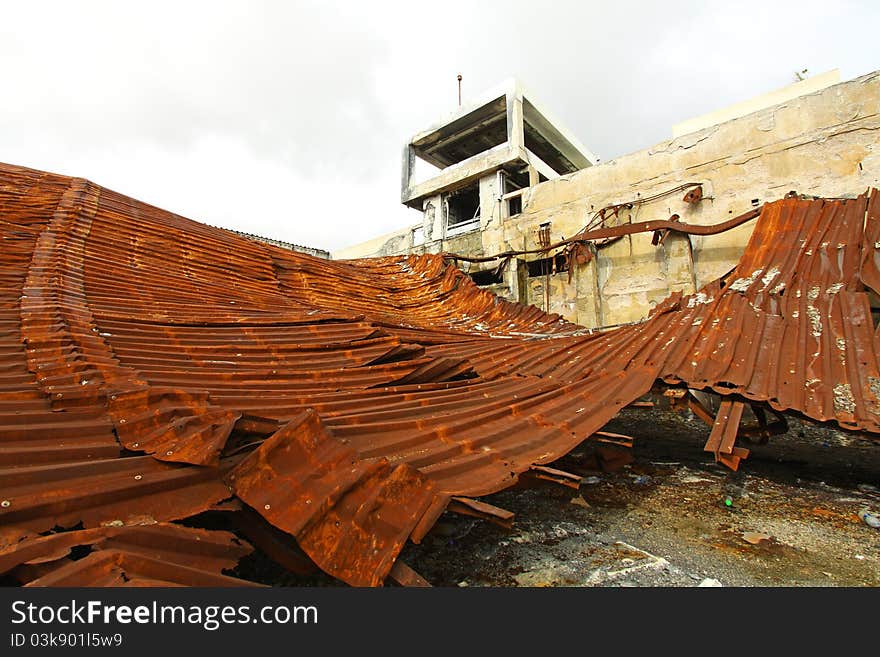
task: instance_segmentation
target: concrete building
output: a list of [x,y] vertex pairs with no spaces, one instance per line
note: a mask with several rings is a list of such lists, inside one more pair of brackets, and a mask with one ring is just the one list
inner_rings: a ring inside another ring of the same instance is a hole
[[[524,189],[595,164],[597,159],[529,96],[515,80],[510,80],[435,125],[413,137],[404,149],[401,203],[424,212],[423,235],[416,235],[416,241],[429,243],[479,229],[484,219],[490,220],[500,208],[505,219],[521,212],[520,198]],[[436,175],[422,182],[414,181],[416,157],[437,168]]]
[[[694,224],[715,224],[793,191],[813,196],[852,196],[880,183],[880,71],[838,84],[839,73],[832,71],[737,105],[674,126],[672,139],[601,164],[517,84],[510,82],[410,140],[405,149],[401,202],[422,212],[420,223],[332,254],[335,259],[412,253],[447,252],[475,256],[536,249],[574,235],[589,225],[606,225],[673,217]],[[646,233],[590,245],[575,255],[552,251],[523,254],[509,260],[461,266],[480,284],[507,298],[529,303],[587,326],[606,326],[642,320],[656,303],[675,291],[690,293],[733,268],[743,251],[753,228],[753,221],[732,231],[712,236],[669,235],[659,243]],[[420,183],[412,178],[417,157],[441,169],[432,177]]]

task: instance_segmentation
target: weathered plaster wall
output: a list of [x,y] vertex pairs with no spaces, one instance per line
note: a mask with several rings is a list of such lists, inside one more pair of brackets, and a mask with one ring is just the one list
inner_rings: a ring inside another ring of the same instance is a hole
[[672,137],[675,138],[765,109],[765,108],[787,102],[801,96],[819,91],[841,81],[839,69],[829,71],[810,77],[795,83],[706,114],[686,120],[672,126]]
[[[481,232],[456,237],[429,248],[475,255],[536,247],[537,225],[550,220],[552,241],[576,234],[601,207],[652,196],[687,182],[703,182],[704,199],[696,205],[684,203],[681,192],[663,199],[638,204],[630,211],[622,212],[617,221],[642,221],[679,215],[684,223],[715,224],[749,210],[754,204],[779,199],[791,190],[818,196],[854,195],[880,183],[880,71],[720,124],[530,188],[523,197],[523,213],[505,220],[498,209],[482,208]],[[610,325],[643,319],[654,305],[673,291],[690,292],[733,268],[750,237],[754,221],[724,234],[702,237],[669,236],[661,246],[651,246],[651,233],[625,237],[596,251],[596,258],[584,265],[574,265],[570,282],[568,271],[550,276],[550,310],[587,326]],[[544,276],[524,280],[520,269],[512,265],[504,276],[512,295],[544,309]],[[407,252],[411,247],[410,228],[401,232],[393,245],[386,239],[384,252]],[[348,249],[349,257],[379,254],[370,245],[362,249]],[[443,225],[434,221],[435,235]]]

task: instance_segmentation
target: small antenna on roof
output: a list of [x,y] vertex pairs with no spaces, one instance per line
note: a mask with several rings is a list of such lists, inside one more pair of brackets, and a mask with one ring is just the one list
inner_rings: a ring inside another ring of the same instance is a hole
[[462,75],[458,73],[457,77],[458,85],[458,103],[460,107],[462,102],[461,99],[461,87]]

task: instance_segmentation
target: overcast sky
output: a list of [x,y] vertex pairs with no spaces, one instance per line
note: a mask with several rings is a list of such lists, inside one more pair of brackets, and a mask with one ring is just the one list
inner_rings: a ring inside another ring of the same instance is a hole
[[295,2],[25,2],[0,0],[0,161],[78,176],[199,221],[332,250],[368,239],[420,220],[418,212],[400,207],[400,152],[407,139],[457,107],[456,74],[462,73],[465,101],[513,75],[604,162],[670,137],[672,124],[791,83],[796,69],[815,74],[837,67],[845,80],[880,68],[880,2],[807,1],[633,2],[502,0]]

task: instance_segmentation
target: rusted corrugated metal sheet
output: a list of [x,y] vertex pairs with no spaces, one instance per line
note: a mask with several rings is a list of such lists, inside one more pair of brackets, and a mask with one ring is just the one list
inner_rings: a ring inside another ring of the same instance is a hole
[[[28,586],[248,586],[252,583],[220,574],[222,570],[234,568],[241,557],[251,553],[252,547],[230,532],[205,530],[164,523],[140,526],[105,527],[56,533],[41,536],[25,533],[14,535],[7,532],[0,546],[0,574],[7,573]],[[74,560],[68,558],[72,548],[91,545],[94,551],[86,557]]]
[[[172,522],[221,507],[236,518],[234,498],[254,509],[239,526],[288,563],[298,563],[297,546],[325,571],[351,584],[379,584],[389,575],[405,540],[420,540],[447,506],[506,521],[505,512],[469,499],[501,490],[528,474],[566,482],[565,474],[543,468],[594,433],[657,382],[716,390],[734,403],[751,400],[873,433],[878,432],[878,372],[876,338],[865,287],[879,280],[877,195],[847,201],[786,199],[765,207],[737,271],[688,297],[669,299],[644,323],[598,334],[480,290],[439,255],[333,262],[268,246],[184,219],[81,180],[0,165],[0,519],[5,556],[19,569],[41,556],[55,562],[66,540],[96,547],[91,555],[39,573],[31,562],[29,583],[219,583],[218,562],[190,561]],[[730,421],[713,432],[715,456],[736,466],[736,426]],[[148,552],[117,536],[100,540],[73,534],[150,526]]]

